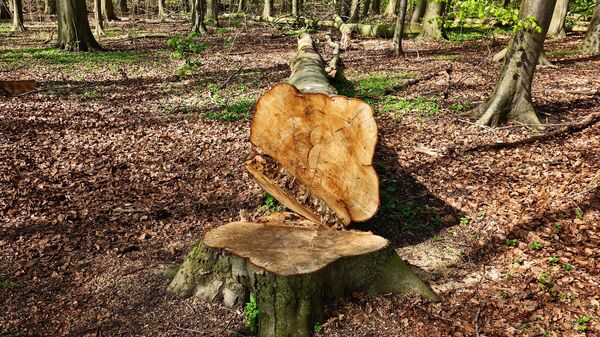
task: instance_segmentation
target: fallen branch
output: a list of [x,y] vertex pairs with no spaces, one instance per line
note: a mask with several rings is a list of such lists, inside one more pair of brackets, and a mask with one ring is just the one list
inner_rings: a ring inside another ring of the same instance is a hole
[[218,89],[223,89],[232,78],[236,75],[241,72],[244,67],[245,66],[243,66],[239,68],[225,79],[218,87]]

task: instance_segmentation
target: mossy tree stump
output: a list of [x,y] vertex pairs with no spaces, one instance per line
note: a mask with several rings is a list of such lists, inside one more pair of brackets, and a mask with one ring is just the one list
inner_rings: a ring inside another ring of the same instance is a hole
[[324,321],[324,305],[355,291],[363,291],[372,294],[413,292],[432,299],[438,298],[401,259],[385,239],[368,232],[342,230],[354,222],[367,220],[375,214],[379,204],[378,179],[372,164],[378,130],[370,106],[359,100],[336,95],[335,88],[330,85],[322,58],[316,51],[309,35],[304,34],[299,37],[298,52],[292,63],[292,72],[288,84],[275,85],[258,100],[251,128],[251,141],[257,153],[245,166],[262,187],[293,212],[283,216],[278,214],[258,222],[234,222],[210,230],[188,255],[169,286],[170,291],[182,296],[195,296],[207,301],[221,301],[227,306],[242,306],[251,294],[255,295],[259,312],[258,327],[259,336],[308,336],[312,334],[314,323]]

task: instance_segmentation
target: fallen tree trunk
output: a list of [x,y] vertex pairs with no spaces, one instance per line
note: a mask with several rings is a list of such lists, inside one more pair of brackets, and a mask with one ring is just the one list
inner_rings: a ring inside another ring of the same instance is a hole
[[[385,239],[368,232],[338,231],[333,228],[344,228],[357,221],[365,221],[374,215],[379,205],[378,178],[373,167],[373,158],[377,136],[377,129],[371,107],[360,100],[336,95],[336,89],[330,84],[325,63],[315,48],[309,34],[301,34],[298,40],[298,51],[291,64],[291,73],[288,83],[275,85],[259,99],[252,122],[250,139],[256,154],[245,166],[264,189],[295,213],[279,214],[253,222],[243,221],[231,223],[210,230],[188,255],[168,288],[180,296],[195,296],[206,301],[221,301],[228,306],[242,305],[252,294],[256,300],[259,336],[311,336],[315,322],[323,322],[325,304],[357,291],[375,294],[412,292],[434,300],[439,299],[402,260]],[[328,67],[337,68],[336,62],[329,62]]]

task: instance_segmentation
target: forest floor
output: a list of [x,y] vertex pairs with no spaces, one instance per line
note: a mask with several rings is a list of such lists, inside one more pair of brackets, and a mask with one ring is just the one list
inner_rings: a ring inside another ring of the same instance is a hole
[[[0,23],[0,79],[36,79],[44,91],[13,98],[0,98],[0,336],[250,336],[242,310],[175,297],[166,291],[172,270],[206,230],[239,219],[240,210],[253,216],[264,202],[263,192],[244,171],[243,163],[249,154],[249,121],[255,101],[271,84],[286,81],[296,44],[286,30],[256,24],[223,29],[203,39],[208,48],[200,53],[201,65],[181,79],[176,76],[184,60],[172,57],[166,40],[189,29],[186,23],[148,23],[125,21],[110,24],[100,43],[110,51],[95,54],[58,52],[44,43],[53,27],[51,23],[30,24],[28,33],[8,33],[9,23]],[[381,180],[381,210],[374,219],[357,227],[385,236],[444,299],[438,304],[414,296],[392,295],[373,297],[358,293],[328,308],[329,319],[314,327],[319,336],[595,336],[600,333],[599,239],[600,207],[600,124],[560,131],[566,124],[579,122],[600,111],[600,58],[578,54],[581,34],[546,43],[546,51],[556,67],[539,68],[534,78],[533,99],[547,127],[539,132],[517,123],[494,129],[478,127],[460,115],[483,100],[492,91],[500,66],[490,58],[506,44],[507,35],[491,39],[470,31],[452,33],[452,42],[404,42],[407,58],[392,58],[389,40],[357,38],[342,56],[349,82],[342,83],[340,92],[364,99],[376,107],[380,139],[375,160]],[[403,90],[391,90],[407,79],[440,73]]]

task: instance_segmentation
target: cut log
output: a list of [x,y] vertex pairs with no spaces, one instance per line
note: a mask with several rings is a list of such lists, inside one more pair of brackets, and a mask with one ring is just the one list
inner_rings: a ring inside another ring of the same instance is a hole
[[[256,154],[245,165],[261,187],[295,213],[280,213],[252,222],[242,221],[232,223],[210,230],[188,255],[169,287],[170,291],[183,296],[195,296],[205,301],[221,301],[228,306],[241,306],[253,293],[259,311],[258,322],[258,336],[308,336],[312,334],[314,323],[324,320],[324,305],[357,290],[371,294],[412,292],[434,300],[439,299],[402,260],[385,239],[369,232],[337,231],[330,227],[343,229],[353,222],[368,220],[376,213],[379,202],[378,178],[372,164],[377,136],[377,129],[371,107],[360,100],[337,95],[335,89],[329,82],[325,64],[308,34],[301,34],[298,40],[298,51],[291,64],[291,75],[287,83],[275,85],[259,99],[251,126],[250,139]],[[329,67],[337,68],[336,61],[331,61]]]
[[315,322],[323,322],[325,304],[356,291],[372,294],[415,292],[434,300],[439,299],[411,270],[399,257],[384,238],[365,232],[337,231],[329,229],[319,230],[285,226],[276,226],[247,222],[235,222],[214,229],[208,232],[202,242],[198,243],[188,255],[169,287],[170,291],[180,295],[194,295],[205,301],[219,300],[230,306],[240,305],[248,299],[250,294],[255,295],[259,311],[259,336],[310,336]]

